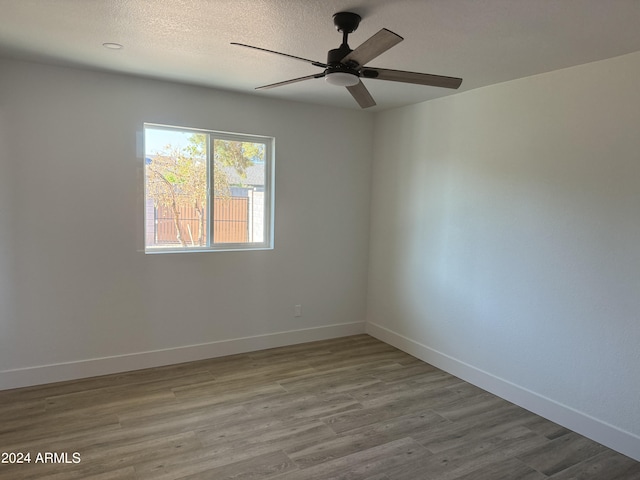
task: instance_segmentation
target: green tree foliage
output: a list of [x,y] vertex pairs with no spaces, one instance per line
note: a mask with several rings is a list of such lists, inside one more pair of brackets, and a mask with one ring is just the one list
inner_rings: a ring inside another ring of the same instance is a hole
[[[160,152],[146,160],[147,196],[152,198],[156,207],[161,205],[170,209],[177,234],[177,239],[183,247],[188,246],[183,224],[180,220],[180,206],[187,205],[193,207],[198,216],[198,227],[197,238],[192,240],[200,246],[205,245],[205,228],[207,197],[207,152],[209,135],[204,134],[194,134],[189,137],[189,144],[181,149],[168,145]],[[215,140],[213,151],[213,193],[216,198],[227,198],[230,194],[229,178],[225,167],[233,167],[242,178],[246,177],[246,169],[253,165],[254,159],[262,159],[264,154],[264,145],[256,143],[221,140]]]
[[234,167],[236,171],[242,178],[246,178],[246,169],[254,164],[254,160],[259,159],[263,160],[264,154],[264,145],[257,143],[232,141],[217,139],[214,143],[214,160],[215,164]]

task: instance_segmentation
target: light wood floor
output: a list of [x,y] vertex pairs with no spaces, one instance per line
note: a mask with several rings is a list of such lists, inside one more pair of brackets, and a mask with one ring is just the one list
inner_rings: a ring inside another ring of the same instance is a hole
[[[441,371],[366,335],[350,337],[121,374],[0,392],[0,452],[31,452],[31,464],[0,464],[0,479],[162,480],[174,479],[373,480],[545,480],[640,480],[640,463],[613,451]],[[71,462],[75,451],[81,456],[78,463],[35,463],[38,452],[67,453]]]

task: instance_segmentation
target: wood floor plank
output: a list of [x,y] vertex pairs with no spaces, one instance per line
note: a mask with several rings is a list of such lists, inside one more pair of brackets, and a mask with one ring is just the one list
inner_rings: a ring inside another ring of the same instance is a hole
[[239,369],[235,371],[230,370],[224,373],[214,371],[215,379],[218,382],[225,382],[240,381],[247,385],[253,383],[262,384],[266,382],[272,382],[289,377],[306,373],[312,373],[316,370],[304,361],[290,361],[286,362],[274,363],[265,362],[253,365],[249,368]]
[[392,365],[396,368],[383,370],[379,369],[371,373],[372,376],[389,384],[399,381],[405,381],[409,379],[414,380],[422,378],[426,375],[431,375],[435,374],[442,377],[443,372],[435,367],[425,363],[421,363],[408,366],[404,366],[398,363]]
[[390,349],[385,346],[383,349],[370,347],[368,351],[355,353],[354,351],[347,355],[338,356],[334,355],[321,359],[317,358],[309,359],[309,364],[314,368],[319,371],[335,370],[344,367],[352,368],[356,366],[368,367],[374,362],[380,362],[385,361],[390,362],[396,362],[405,358],[408,355],[395,349]]
[[210,408],[209,406],[201,407],[183,408],[156,410],[151,414],[141,414],[137,416],[122,415],[120,418],[120,423],[124,429],[135,430],[137,427],[149,431],[157,427],[160,431],[171,432],[180,432],[202,428],[208,425],[215,425],[222,421],[226,421],[237,416],[243,416],[246,412],[244,408],[240,405],[233,406],[229,405],[225,405],[217,408]]
[[570,430],[542,417],[532,415],[530,420],[525,425],[530,429],[550,439],[558,438],[571,432]]
[[16,401],[9,403],[0,404],[0,422],[4,422],[9,420],[27,417],[31,417],[35,415],[44,414],[46,409],[46,401],[43,399],[37,399],[35,400],[30,400]]
[[508,459],[538,446],[544,441],[540,436],[523,427],[520,427],[484,440],[473,442],[435,454],[423,457],[414,465],[412,470],[397,469],[386,473],[392,480],[456,480],[461,477],[477,470]]
[[526,465],[514,458],[508,458],[506,460],[490,464],[475,470],[469,473],[456,478],[455,480],[544,480],[548,478],[547,476]]
[[198,362],[193,362],[181,364],[165,366],[114,374],[34,386],[2,391],[0,395],[0,405],[50,397],[69,394],[76,392],[84,392],[100,388],[123,387],[142,384],[159,379],[165,379],[173,377],[180,378],[186,374],[191,375],[207,370]]
[[313,374],[295,377],[279,381],[280,385],[288,392],[298,392],[300,393],[307,392],[341,393],[350,392],[355,389],[374,384],[381,383],[380,380],[357,371],[348,370],[344,371],[314,372]]
[[156,461],[165,457],[192,451],[201,450],[203,446],[194,431],[176,434],[157,436],[146,436],[134,439],[128,438],[117,443],[93,445],[82,450],[82,461],[87,465],[91,465],[95,468],[102,471],[117,471],[133,467],[141,463]]
[[[356,385],[348,391],[351,396],[364,403],[369,401],[379,403],[387,403],[398,396],[407,395],[411,396],[418,392],[426,392],[433,391],[437,392],[443,400],[452,400],[461,398],[452,391],[443,389],[450,384],[449,376],[436,373],[429,373],[417,380],[414,378],[388,383],[376,378],[374,382]],[[456,379],[456,383],[460,381]]]
[[351,396],[346,394],[332,394],[314,393],[304,394],[288,392],[280,395],[275,395],[270,398],[254,402],[250,401],[243,404],[248,414],[256,414],[278,416],[286,416],[290,418],[301,418],[316,419],[343,412],[362,408],[361,404]]
[[[398,405],[384,405],[374,408],[365,408],[327,417],[322,420],[335,432],[340,434],[360,428],[374,425],[380,422],[388,421],[404,415],[415,413],[426,413],[430,410],[421,405],[418,401],[406,401]],[[396,411],[392,407],[399,407]]]
[[171,401],[176,399],[171,389],[201,383],[214,379],[209,372],[201,372],[191,375],[185,375],[164,380],[156,380],[135,385],[121,386],[106,386],[101,388],[46,397],[46,409],[52,411],[75,410],[86,408],[95,408],[101,405],[110,406],[144,402],[159,403],[154,397]]
[[116,414],[102,415],[94,415],[84,414],[73,416],[69,415],[62,418],[51,417],[41,417],[29,420],[15,421],[3,423],[0,433],[0,444],[5,452],[9,447],[13,448],[18,445],[26,445],[50,438],[56,430],[61,431],[60,437],[64,437],[67,432],[72,436],[77,436],[104,427],[109,428],[121,428]]
[[449,422],[431,411],[397,417],[387,421],[382,421],[372,425],[353,430],[341,435],[337,435],[323,442],[315,442],[310,446],[298,445],[285,451],[297,465],[303,468],[323,463],[390,442],[399,439],[411,437],[416,433],[443,423]]
[[39,465],[40,468],[33,468],[36,466],[28,466],[12,473],[3,475],[2,470],[0,470],[0,479],[23,480],[127,480],[136,480],[135,471],[132,467],[95,473],[91,468],[87,469],[77,466],[43,465]]
[[585,460],[597,455],[605,450],[603,446],[574,432],[568,434],[550,441],[542,446],[517,457],[520,460],[525,464],[543,473],[548,476],[555,474]]
[[599,454],[549,477],[553,480],[640,480],[640,462],[635,461],[621,454],[607,449]]
[[488,412],[492,412],[499,408],[507,407],[513,404],[489,393],[484,392],[474,396],[465,396],[453,402],[434,406],[434,410],[439,414],[453,421],[459,421],[469,417]]
[[242,430],[233,426],[233,428],[226,427],[208,429],[197,432],[201,443],[206,447],[214,446],[219,447],[226,447],[230,449],[240,449],[253,454],[260,454],[276,450],[283,450],[317,444],[324,441],[333,441],[337,435],[322,422],[311,422],[296,420],[281,420],[271,422],[268,427],[263,427],[253,430],[251,437],[247,438],[245,428],[247,424],[242,424]]
[[328,480],[543,480],[640,480],[640,463],[606,448],[463,381],[367,335],[352,336],[118,374],[0,392],[0,445],[2,451],[80,453],[81,463],[62,463],[0,464],[0,480],[194,480],[203,479]]
[[140,462],[134,466],[137,480],[176,480],[210,471],[225,465],[232,464],[241,461],[251,459],[252,454],[242,451],[232,451],[224,445],[168,455],[163,458],[148,462]]
[[451,400],[456,394],[449,392],[405,388],[373,398],[369,397],[362,401],[363,408],[327,417],[323,419],[336,433],[340,433],[412,413],[426,412],[436,406]]
[[279,480],[330,480],[335,479],[366,480],[387,473],[387,471],[404,467],[415,460],[431,454],[410,438],[405,438],[377,446],[303,469],[295,470],[289,473],[275,478]]
[[296,470],[296,467],[286,455],[280,451],[276,451],[256,456],[246,460],[224,465],[219,467],[180,478],[180,480],[267,480],[277,477],[281,474],[289,471]]
[[210,404],[219,403],[232,403],[250,400],[254,400],[258,394],[268,398],[274,394],[279,394],[286,391],[280,384],[268,381],[252,381],[250,385],[245,384],[242,380],[234,380],[232,381],[217,381],[205,382],[184,387],[179,387],[172,390],[178,400],[191,399],[203,399]]
[[441,452],[479,438],[513,428],[526,426],[533,414],[517,406],[508,404],[487,412],[482,412],[453,421],[449,420],[446,424],[435,425],[428,429],[424,429],[413,434],[413,438],[433,452]]
[[156,391],[143,391],[137,394],[131,389],[125,388],[116,392],[106,393],[102,396],[94,394],[79,398],[76,393],[70,397],[58,397],[48,398],[46,402],[47,416],[58,414],[59,417],[64,417],[67,413],[72,416],[82,413],[89,415],[101,415],[116,414],[121,415],[126,412],[134,413],[144,411],[151,406],[172,406],[177,404],[177,400],[172,390]]

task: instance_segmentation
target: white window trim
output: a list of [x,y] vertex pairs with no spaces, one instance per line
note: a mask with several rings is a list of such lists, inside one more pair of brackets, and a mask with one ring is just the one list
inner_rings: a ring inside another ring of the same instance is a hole
[[[213,185],[213,170],[211,166],[211,139],[219,139],[255,143],[261,143],[265,145],[265,159],[264,212],[263,232],[265,241],[261,242],[231,243],[217,243],[213,242],[206,246],[178,247],[149,248],[144,243],[144,253],[150,255],[180,253],[259,251],[274,250],[274,235],[275,197],[274,193],[275,177],[275,138],[270,136],[219,131],[198,128],[150,123],[143,123],[143,133],[148,128],[175,131],[182,131],[207,134],[209,139],[207,150],[209,157],[207,161],[207,175],[209,179],[209,185]],[[207,238],[212,239],[213,218],[211,212],[211,196],[207,194],[207,212],[210,212],[207,221]],[[147,199],[146,182],[146,173],[142,174],[143,179],[144,199]],[[143,235],[146,227],[146,207],[143,211]],[[146,154],[146,144],[143,148],[143,158]]]

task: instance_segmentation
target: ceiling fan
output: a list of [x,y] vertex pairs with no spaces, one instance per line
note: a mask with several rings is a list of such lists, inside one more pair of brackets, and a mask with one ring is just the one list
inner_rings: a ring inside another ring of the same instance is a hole
[[357,29],[361,20],[360,15],[350,12],[340,12],[333,15],[333,20],[337,30],[343,34],[342,44],[336,49],[329,50],[326,63],[319,62],[288,54],[236,42],[232,44],[303,61],[324,69],[323,72],[315,74],[258,87],[255,89],[267,89],[286,85],[312,79],[323,78],[330,84],[345,87],[363,109],[377,105],[360,78],[383,80],[446,88],[458,89],[463,79],[452,77],[371,67],[365,66],[366,64],[403,40],[403,38],[390,30],[383,28],[354,50],[348,46],[348,35]]

